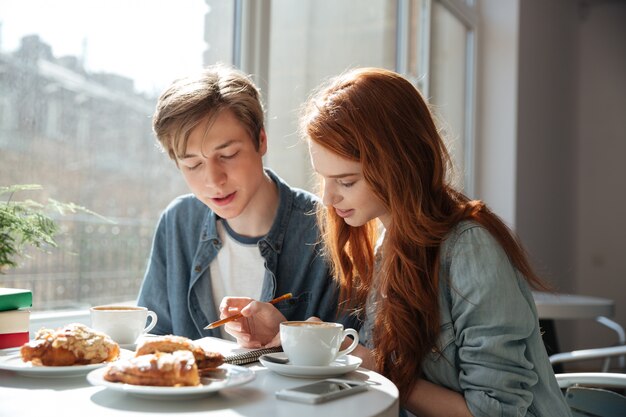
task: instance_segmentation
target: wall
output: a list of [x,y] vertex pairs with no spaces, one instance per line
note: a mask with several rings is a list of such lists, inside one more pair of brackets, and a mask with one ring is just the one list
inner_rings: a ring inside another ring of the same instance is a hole
[[[519,79],[516,214],[517,231],[525,244],[538,271],[552,283],[558,291],[611,298],[616,301],[616,320],[626,326],[626,263],[624,237],[626,230],[623,208],[626,204],[626,169],[623,160],[626,155],[625,125],[626,97],[626,2],[608,1],[573,2],[569,0],[524,0],[520,5],[519,48]],[[590,320],[572,322],[560,321],[557,325],[562,350],[608,345],[616,341],[615,333]]]
[[[575,117],[571,119],[576,126],[578,172],[575,228],[577,233],[574,263],[576,268],[575,283],[579,293],[611,298],[617,302],[615,320],[626,327],[626,219],[625,215],[626,197],[626,1],[596,1],[581,9],[579,23],[579,49],[577,66],[579,70],[577,85],[578,98]],[[575,333],[575,343],[579,346],[601,343],[615,343],[615,334],[602,328],[577,326]]]
[[547,2],[532,0],[522,2],[520,15],[519,84],[517,200],[517,223],[519,235],[526,245],[537,270],[560,291],[569,292],[574,290],[573,246],[575,206],[576,143],[574,118],[575,112],[577,69],[577,37],[578,3],[567,0],[558,0]]

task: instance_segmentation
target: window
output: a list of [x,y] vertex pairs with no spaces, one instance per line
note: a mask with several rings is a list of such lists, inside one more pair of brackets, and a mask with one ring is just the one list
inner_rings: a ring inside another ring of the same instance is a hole
[[268,152],[267,163],[294,186],[310,189],[312,185],[308,152],[305,146],[298,146],[300,140],[297,133],[298,110],[309,94],[322,80],[356,66],[373,66],[394,69],[396,53],[396,2],[381,0],[363,2],[359,0],[308,0],[296,2],[289,0],[272,0],[267,100],[268,106],[268,128],[271,144]]
[[169,1],[70,1],[3,0],[0,9],[1,30],[0,59],[0,163],[2,185],[41,183],[43,192],[15,194],[14,199],[30,198],[44,203],[49,198],[82,205],[116,222],[110,223],[95,216],[69,215],[58,218],[63,233],[58,236],[59,248],[43,253],[32,251],[20,267],[0,275],[0,286],[32,288],[33,292],[33,310],[72,308],[95,304],[134,299],[143,276],[154,227],[160,212],[174,196],[188,191],[172,162],[157,150],[151,128],[151,117],[158,92],[181,73],[202,66],[204,44],[204,15],[208,8],[204,0],[188,0],[183,7],[173,7]]
[[157,149],[150,121],[158,94],[177,76],[219,61],[232,63],[253,75],[265,99],[270,147],[265,162],[294,186],[311,189],[311,171],[307,152],[297,135],[298,110],[312,89],[326,78],[356,66],[380,66],[403,73],[429,98],[450,128],[455,161],[465,175],[465,190],[471,190],[471,151],[473,108],[473,40],[472,2],[416,0],[254,0],[188,0],[181,4],[165,0],[56,0],[2,0],[0,7],[0,185],[36,183],[44,186],[43,192],[12,196],[44,201],[48,198],[80,204],[115,222],[88,215],[70,215],[57,218],[63,232],[58,237],[59,248],[43,253],[33,251],[20,267],[0,275],[0,286],[32,288],[34,297],[33,310],[76,308],[135,299],[142,279],[156,222],[161,211],[175,196],[189,192],[173,163]]
[[270,145],[266,163],[272,167],[292,185],[309,189],[311,185],[311,164],[301,162],[308,159],[307,151],[300,143],[297,133],[298,111],[312,89],[328,77],[355,66],[376,66],[396,70],[411,80],[431,103],[442,124],[454,163],[457,185],[471,195],[473,191],[474,36],[476,21],[473,5],[459,0],[434,1],[424,0],[376,0],[365,2],[354,0],[303,0],[296,3],[289,0],[272,0],[270,12],[259,10],[258,4],[271,4],[262,0],[254,2],[256,8],[244,2],[243,13],[256,14],[256,18],[248,18],[243,26],[243,38],[255,39],[243,50],[242,66],[245,71],[256,75],[256,81],[262,88],[268,108],[268,129]]

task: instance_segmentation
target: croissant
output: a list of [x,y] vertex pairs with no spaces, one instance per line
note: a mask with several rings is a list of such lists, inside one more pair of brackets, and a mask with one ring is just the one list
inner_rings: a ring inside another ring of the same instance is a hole
[[197,366],[192,353],[185,350],[168,353],[159,352],[152,354],[146,354],[115,362],[109,365],[104,375],[104,379],[111,382],[120,382],[135,385],[158,386],[195,386],[200,384],[200,379]]
[[67,366],[93,364],[113,361],[118,358],[120,351],[119,345],[104,333],[98,332],[82,324],[73,323],[54,330],[44,328],[38,331],[34,339],[23,345],[20,349],[22,360],[37,366]]

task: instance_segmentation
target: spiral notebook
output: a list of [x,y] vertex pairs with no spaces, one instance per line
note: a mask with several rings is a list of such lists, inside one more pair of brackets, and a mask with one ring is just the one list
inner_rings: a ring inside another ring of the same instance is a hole
[[223,362],[235,365],[243,365],[255,362],[259,360],[259,357],[265,354],[272,353],[282,352],[283,351],[282,347],[275,347],[271,348],[267,348],[259,349],[227,355],[226,355]]

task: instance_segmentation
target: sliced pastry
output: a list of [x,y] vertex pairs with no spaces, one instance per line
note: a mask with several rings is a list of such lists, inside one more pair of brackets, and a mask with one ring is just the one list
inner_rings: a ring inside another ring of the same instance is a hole
[[157,352],[170,353],[183,350],[192,352],[196,362],[198,369],[202,370],[215,369],[224,363],[224,359],[223,355],[217,352],[208,352],[189,339],[185,337],[170,335],[160,336],[147,338],[141,343],[137,347],[135,355],[137,357],[143,355],[156,353]]

